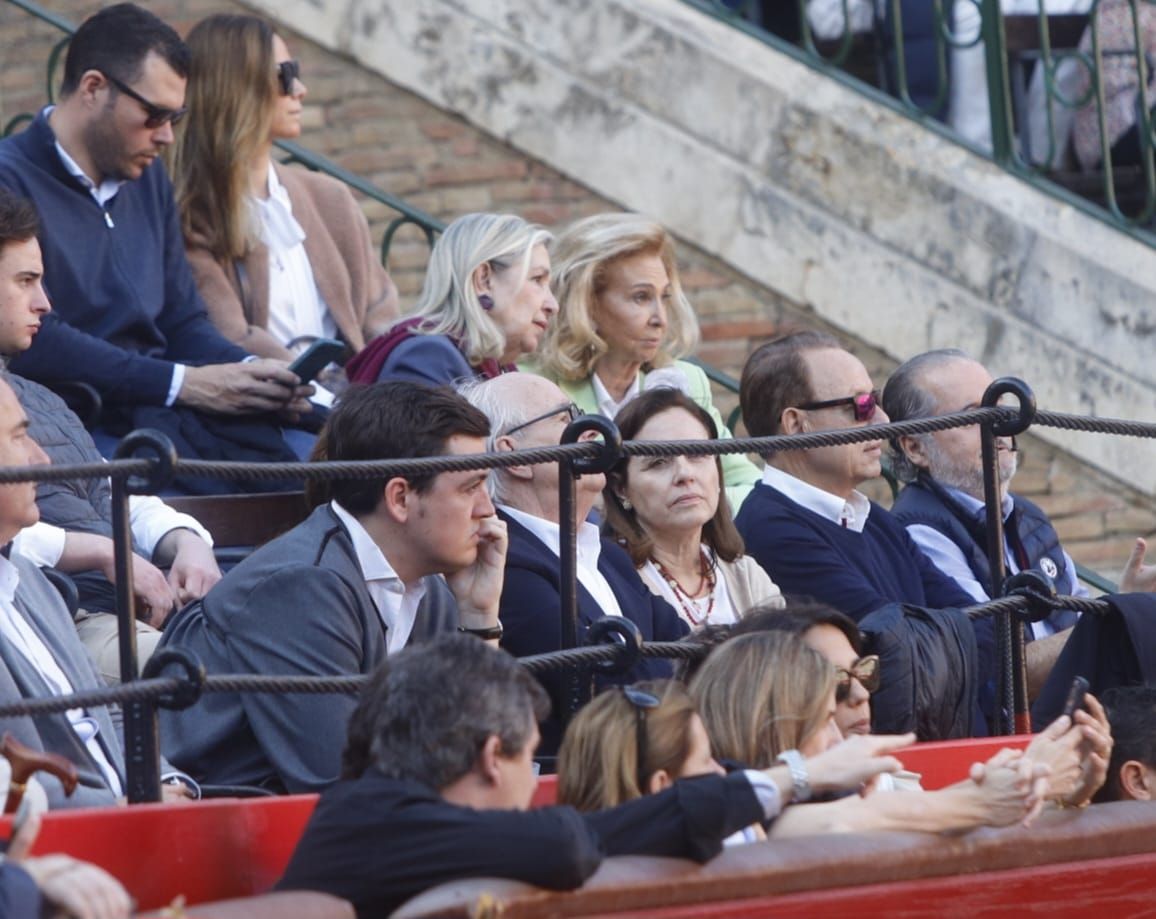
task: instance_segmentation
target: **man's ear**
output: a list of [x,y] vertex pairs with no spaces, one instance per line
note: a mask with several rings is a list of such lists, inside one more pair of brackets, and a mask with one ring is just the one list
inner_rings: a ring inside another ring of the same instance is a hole
[[501,741],[497,734],[491,734],[486,739],[478,755],[476,763],[476,768],[482,780],[489,786],[496,786],[500,784],[502,772],[499,763],[501,756]]
[[[533,469],[528,464],[504,467],[505,474],[514,479],[529,480],[533,478]],[[493,440],[493,452],[509,452],[517,449],[517,444],[511,436],[501,435]]]
[[392,519],[398,523],[404,524],[412,511],[411,502],[414,492],[408,481],[400,477],[396,477],[387,481],[383,491],[379,506]]
[[930,461],[924,435],[902,435],[899,439],[899,444],[903,452],[911,463],[921,469],[930,469]]
[[660,769],[651,774],[647,782],[647,786],[643,791],[649,794],[654,794],[660,792],[673,785],[673,777],[664,769]]
[[83,100],[88,104],[92,104],[95,100],[96,93],[100,90],[111,85],[106,76],[96,69],[89,69],[82,74],[78,82],[74,95]]
[[1156,773],[1137,760],[1130,760],[1121,764],[1119,772],[1119,786],[1121,790],[1122,797],[1135,800],[1153,800],[1156,796]]
[[794,407],[789,407],[784,409],[780,417],[780,433],[786,435],[792,435],[802,433],[806,433],[806,426],[804,412]]

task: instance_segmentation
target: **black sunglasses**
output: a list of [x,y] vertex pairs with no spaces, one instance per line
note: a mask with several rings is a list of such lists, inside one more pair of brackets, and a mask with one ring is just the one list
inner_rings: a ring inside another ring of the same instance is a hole
[[647,737],[646,714],[647,710],[659,707],[660,701],[655,695],[631,686],[620,686],[622,694],[635,710],[636,716],[636,741],[637,777],[639,794],[646,794],[646,781],[645,766],[647,759]]
[[277,73],[280,88],[282,95],[288,96],[292,95],[295,81],[300,80],[300,62],[297,60],[287,60],[278,64]]
[[848,668],[836,667],[838,679],[836,686],[836,703],[843,703],[847,701],[850,694],[852,677],[856,678],[868,693],[873,693],[878,690],[880,683],[880,659],[878,655],[869,655],[858,659]]
[[861,422],[870,421],[874,416],[881,400],[880,390],[873,391],[853,396],[814,402],[804,403],[797,407],[803,410],[817,410],[848,405],[852,406],[855,420]]
[[584,411],[574,403],[570,402],[558,406],[547,412],[514,426],[503,432],[504,435],[510,435],[545,420],[553,418],[562,413],[566,413],[571,423],[584,415]]
[[134,100],[141,105],[146,115],[145,126],[150,129],[156,129],[167,123],[175,126],[184,118],[188,110],[186,106],[176,110],[156,105],[116,78],[108,74],[104,74],[106,80],[120,92]]

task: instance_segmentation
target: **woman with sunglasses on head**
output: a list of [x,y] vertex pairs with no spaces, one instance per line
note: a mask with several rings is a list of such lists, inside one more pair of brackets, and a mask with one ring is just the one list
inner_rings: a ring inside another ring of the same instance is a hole
[[[698,343],[699,331],[694,312],[682,289],[672,239],[662,226],[638,214],[610,213],[584,218],[571,226],[554,242],[555,286],[560,315],[532,360],[534,369],[556,382],[583,411],[612,417],[640,392],[659,386],[681,389],[710,414],[722,438],[731,436],[712,400],[709,380],[698,366],[679,359],[690,354]],[[722,456],[724,478],[733,513],[759,478],[758,468],[741,453]]]
[[[623,544],[651,592],[666,599],[692,628],[735,622],[753,605],[781,603],[780,593],[765,571],[744,552],[743,542],[734,525],[722,486],[723,474],[720,456],[638,456],[627,458],[608,474],[603,500],[607,525]],[[702,406],[677,389],[660,388],[644,392],[621,409],[615,419],[624,441],[708,440],[717,438],[717,423]]]
[[187,91],[189,114],[172,150],[171,164],[190,264],[211,319],[227,337],[254,354],[287,360],[317,338],[339,338],[354,354],[398,316],[397,290],[374,251],[365,217],[345,184],[322,174],[277,164],[271,156],[273,141],[297,139],[302,129],[302,108],[306,87],[283,39],[264,21],[252,16],[220,14],[201,20],[187,36],[192,61]]
[[[712,754],[710,741],[692,698],[680,683],[661,680],[607,689],[581,709],[568,726],[558,756],[558,802],[586,812],[608,809],[648,794],[658,793],[680,780],[727,773]],[[910,741],[908,737],[862,738],[858,743],[816,752],[808,762],[810,787],[827,791],[856,789],[858,785],[850,775],[863,763],[877,761],[874,771],[879,776],[895,769],[898,763],[888,757],[886,768],[876,757]],[[769,777],[788,793],[781,801],[807,794],[807,787],[799,783],[794,767],[773,763],[762,769],[740,770]],[[727,838],[726,844],[758,841],[767,837],[761,826],[753,825]]]
[[[753,768],[763,768],[780,761],[790,764],[805,784],[809,758],[848,744],[858,744],[870,738],[859,733],[844,740],[838,726],[836,694],[839,678],[836,668],[817,651],[792,634],[762,631],[737,636],[714,649],[696,674],[689,688],[708,731],[715,756]],[[887,829],[941,832],[1030,822],[1042,807],[1048,791],[1047,769],[1018,751],[1003,750],[983,764],[974,764],[968,780],[938,791],[913,794],[873,794],[874,786],[865,789],[863,794],[786,810],[770,829],[770,836]]]
[[550,288],[551,266],[547,245],[552,236],[545,230],[516,216],[475,212],[455,219],[437,240],[432,249],[422,291],[413,312],[372,343],[347,367],[351,381],[369,383],[381,380],[402,379],[436,385],[490,378],[516,368],[513,362],[537,349],[558,307]]

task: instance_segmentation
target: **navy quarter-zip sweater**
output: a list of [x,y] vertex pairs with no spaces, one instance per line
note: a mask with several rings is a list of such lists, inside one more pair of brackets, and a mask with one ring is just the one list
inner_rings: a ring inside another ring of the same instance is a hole
[[200,365],[241,361],[248,355],[221,335],[208,319],[188,266],[171,184],[159,160],[146,168],[138,180],[126,182],[103,209],[63,164],[44,111],[25,131],[0,142],[0,185],[35,202],[41,220],[40,243],[43,252],[45,288],[53,307],[28,351],[12,360],[12,371],[40,382],[81,381],[95,386],[107,404],[164,404],[173,376],[173,363]]

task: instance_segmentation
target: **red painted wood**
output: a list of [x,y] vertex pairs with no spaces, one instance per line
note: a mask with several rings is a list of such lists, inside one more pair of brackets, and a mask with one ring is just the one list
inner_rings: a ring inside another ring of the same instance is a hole
[[[263,893],[280,877],[315,805],[316,794],[275,798],[227,799],[199,802],[53,812],[45,815],[33,854],[62,852],[102,866],[124,883],[143,910],[166,906],[181,893],[190,904]],[[10,819],[0,823],[5,838],[10,832]]]
[[966,778],[972,763],[985,761],[1001,749],[1008,747],[1024,749],[1032,739],[1031,734],[989,738],[979,738],[921,743],[899,751],[896,755],[908,770],[922,774],[921,784],[925,790],[932,790],[941,788]]
[[557,775],[551,775],[538,777],[538,784],[531,802],[531,808],[537,808],[557,804]]
[[689,919],[706,916],[715,919],[751,919],[773,915],[777,919],[804,919],[847,916],[862,919],[987,919],[1035,915],[1049,919],[1083,919],[1091,915],[1121,919],[1148,919],[1156,914],[1156,852],[1141,855],[985,873],[812,892],[738,900],[706,902],[686,906],[614,913],[620,919]]

